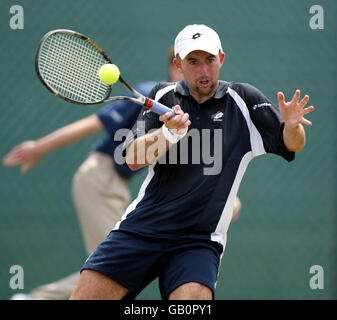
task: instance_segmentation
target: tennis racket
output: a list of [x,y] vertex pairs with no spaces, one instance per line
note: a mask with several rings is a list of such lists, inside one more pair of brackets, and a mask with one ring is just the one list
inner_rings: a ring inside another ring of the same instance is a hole
[[112,63],[109,57],[100,47],[87,37],[75,31],[62,29],[53,30],[44,35],[40,42],[36,55],[35,64],[37,74],[42,83],[55,95],[71,103],[82,105],[92,105],[115,100],[128,100],[140,105],[160,115],[170,111],[174,117],[175,113],[172,109],[154,100],[144,96],[133,88],[120,76],[119,81],[126,89],[132,93],[134,97],[120,96],[110,97],[112,86],[106,84],[101,81],[98,75],[98,71],[103,64]]

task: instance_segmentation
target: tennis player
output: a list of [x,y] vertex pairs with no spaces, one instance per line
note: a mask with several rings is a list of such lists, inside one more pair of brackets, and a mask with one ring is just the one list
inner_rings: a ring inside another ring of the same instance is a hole
[[[312,106],[305,108],[309,98],[306,94],[301,100],[297,89],[292,99],[287,103],[282,92],[278,93],[278,108],[257,89],[249,84],[219,81],[219,72],[225,57],[218,34],[212,29],[204,25],[188,25],[175,38],[175,64],[186,80],[175,83],[159,83],[149,96],[166,105],[174,105],[176,116],[172,117],[170,113],[160,116],[150,112],[142,112],[126,143],[126,158],[129,166],[133,171],[148,165],[148,174],[137,197],[127,209],[122,219],[84,264],[79,281],[70,299],[121,299],[129,295],[136,297],[149,282],[158,276],[162,299],[214,299],[220,259],[226,244],[226,235],[231,219],[235,199],[241,180],[249,162],[255,157],[267,153],[273,153],[291,162],[295,157],[295,152],[301,151],[305,144],[305,133],[303,125],[313,125],[303,116],[315,110]],[[197,146],[202,156],[206,147],[214,155],[219,147],[222,151],[216,160],[221,162],[220,170],[206,171],[208,163],[196,163],[193,150]],[[190,132],[198,131],[203,138],[191,145],[185,144]],[[170,153],[184,154],[177,163],[170,163]]]
[[[76,121],[49,134],[35,141],[26,141],[15,147],[4,157],[4,165],[9,166],[16,166],[21,165],[21,169],[24,174],[35,165],[47,154],[57,149],[76,142],[104,130],[104,135],[95,144],[88,156],[74,175],[72,193],[87,253],[91,254],[106,237],[109,232],[121,218],[130,202],[129,181],[134,174],[126,165],[122,165],[114,159],[114,153],[121,142],[113,140],[117,130],[121,128],[132,128],[140,110],[139,106],[127,101],[116,101],[101,109],[98,113]],[[11,299],[20,300],[24,299],[45,300],[61,300],[69,298],[78,280],[80,272],[76,272],[54,282],[39,286],[26,293],[15,294]],[[183,75],[173,63],[174,51],[171,46],[168,57],[168,74],[170,81],[174,82],[183,79]],[[149,81],[139,84],[134,88],[147,97],[156,83]],[[233,220],[237,219],[241,208],[241,200],[237,197],[233,215]]]

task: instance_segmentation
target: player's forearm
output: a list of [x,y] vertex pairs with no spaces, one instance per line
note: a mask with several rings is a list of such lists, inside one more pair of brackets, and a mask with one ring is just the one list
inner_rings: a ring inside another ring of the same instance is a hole
[[43,155],[61,147],[71,144],[79,140],[89,136],[102,130],[103,126],[101,122],[96,115],[93,115],[75,122],[68,125],[59,129],[44,137],[36,141],[36,148],[40,155]]
[[136,139],[128,148],[126,154],[126,162],[131,170],[137,170],[153,163],[156,161],[167,152],[171,145],[164,136],[161,127],[153,132],[145,135]]
[[305,131],[302,125],[300,124],[299,124],[295,127],[289,127],[286,123],[284,129],[283,133],[283,137],[285,145],[289,151],[300,152],[303,148],[305,145],[306,138],[305,137]]

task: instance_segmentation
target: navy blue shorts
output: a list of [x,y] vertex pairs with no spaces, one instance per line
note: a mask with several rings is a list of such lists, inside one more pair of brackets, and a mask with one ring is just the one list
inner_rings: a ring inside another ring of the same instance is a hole
[[215,286],[218,274],[219,265],[223,247],[219,244],[209,240],[198,240],[192,239],[176,240],[147,237],[121,231],[112,231],[87,260],[82,269],[90,269],[101,273],[109,277],[129,290],[134,297],[135,297],[151,282],[158,277],[161,295],[163,299],[167,299],[170,293],[175,289],[181,285],[188,282],[198,282],[210,288],[215,296]]

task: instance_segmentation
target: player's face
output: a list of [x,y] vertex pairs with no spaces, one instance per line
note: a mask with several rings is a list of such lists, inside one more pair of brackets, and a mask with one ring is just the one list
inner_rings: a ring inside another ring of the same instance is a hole
[[202,51],[194,51],[189,54],[181,61],[180,60],[179,66],[183,74],[191,94],[197,101],[197,102],[201,103],[207,100],[214,95],[218,86],[219,74],[221,68],[224,60],[224,53],[220,53],[215,56],[209,53]]

